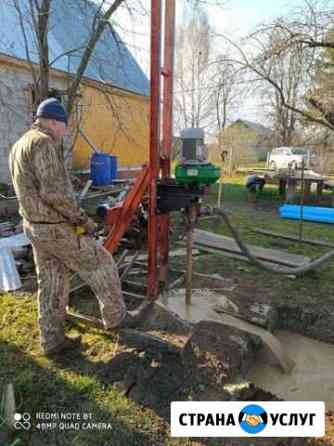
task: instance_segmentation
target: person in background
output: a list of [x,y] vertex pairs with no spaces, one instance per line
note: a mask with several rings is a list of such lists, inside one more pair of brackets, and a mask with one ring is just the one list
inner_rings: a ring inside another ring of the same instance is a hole
[[56,98],[49,98],[41,103],[38,107],[34,124],[15,144],[10,152],[9,163],[12,180],[19,204],[19,212],[23,219],[24,232],[32,243],[38,283],[38,317],[42,352],[48,356],[79,345],[80,339],[66,337],[64,331],[64,322],[69,296],[69,274],[75,272],[90,286],[98,300],[104,326],[106,331],[136,325],[146,314],[152,304],[142,305],[137,311],[128,312],[122,296],[121,285],[116,265],[111,254],[96,242],[93,236],[96,229],[96,223],[87,216],[77,203],[69,176],[65,167],[61,142],[67,130],[68,117],[62,104]]
[[259,177],[259,176],[255,174],[251,174],[253,175],[249,175],[246,179],[245,184],[246,189],[250,192],[255,192],[259,191],[262,192],[266,182],[265,178]]

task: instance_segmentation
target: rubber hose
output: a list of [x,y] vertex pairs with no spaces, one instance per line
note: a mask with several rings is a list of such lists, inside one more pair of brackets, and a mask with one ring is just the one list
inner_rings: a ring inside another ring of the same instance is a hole
[[267,264],[262,261],[258,260],[249,250],[247,246],[243,243],[237,230],[231,223],[229,218],[225,211],[219,208],[214,208],[213,213],[221,217],[226,224],[243,254],[255,265],[267,271],[280,274],[289,275],[301,275],[310,270],[316,269],[334,257],[334,250],[330,251],[319,258],[313,261],[304,264],[298,267],[294,268],[287,267],[283,266],[277,266],[274,268]]

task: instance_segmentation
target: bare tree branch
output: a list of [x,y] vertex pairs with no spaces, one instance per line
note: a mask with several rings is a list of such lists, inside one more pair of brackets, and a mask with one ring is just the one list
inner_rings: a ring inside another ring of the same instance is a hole
[[73,108],[76,95],[78,88],[84,73],[93,53],[93,52],[98,41],[106,27],[111,17],[119,7],[125,0],[115,0],[112,4],[106,11],[104,14],[100,14],[100,9],[96,14],[93,22],[92,31],[86,48],[83,54],[78,68],[76,72],[75,77],[72,83],[69,88],[68,93],[67,111],[70,114]]
[[33,64],[30,57],[30,51],[29,47],[28,40],[25,29],[23,15],[21,8],[19,4],[19,0],[14,0],[14,5],[16,10],[18,14],[21,32],[23,37],[24,42],[26,59],[27,59],[33,80],[35,86],[37,86],[37,76],[34,65]]

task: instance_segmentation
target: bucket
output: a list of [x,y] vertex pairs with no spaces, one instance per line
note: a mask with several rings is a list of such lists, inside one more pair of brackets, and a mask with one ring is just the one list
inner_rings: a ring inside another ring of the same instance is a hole
[[111,169],[111,180],[113,180],[117,178],[117,168],[118,170],[117,156],[110,155]]
[[110,185],[112,182],[112,172],[111,159],[110,155],[102,153],[94,153],[91,158],[90,167],[90,178],[94,186],[99,186]]

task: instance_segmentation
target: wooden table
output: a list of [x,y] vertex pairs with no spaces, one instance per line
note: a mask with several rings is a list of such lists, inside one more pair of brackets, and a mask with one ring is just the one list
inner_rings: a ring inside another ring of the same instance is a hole
[[[281,180],[282,184],[283,194],[286,198],[285,202],[293,201],[296,196],[297,187],[298,183],[301,189],[302,185],[302,177],[301,172],[296,172],[296,175],[289,175],[285,178]],[[326,178],[321,176],[317,176],[310,174],[305,173],[304,180],[304,199],[306,203],[309,200],[311,191],[312,184],[316,184],[316,201],[319,202],[321,198],[323,190],[324,184]]]
[[[261,172],[259,176],[265,179],[267,183],[275,184],[279,184],[279,191],[280,195],[285,196],[285,202],[293,201],[296,196],[297,186],[301,186],[302,176],[302,172],[298,170],[293,172],[283,171],[268,171]],[[323,176],[309,170],[305,170],[304,175],[304,198],[306,202],[310,195],[312,184],[316,184],[316,191],[317,201],[320,201],[325,183],[327,179]]]

